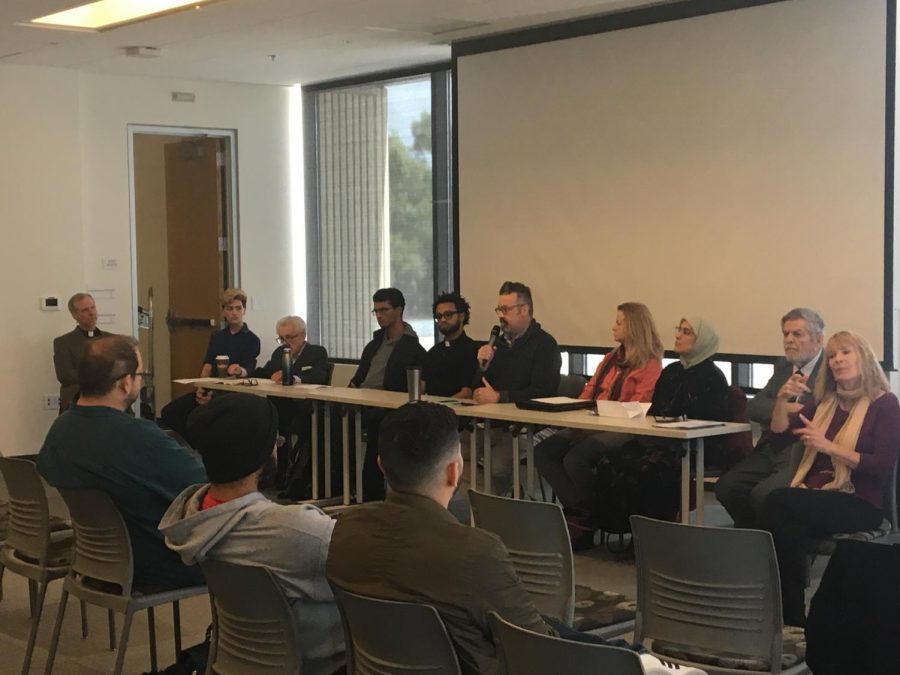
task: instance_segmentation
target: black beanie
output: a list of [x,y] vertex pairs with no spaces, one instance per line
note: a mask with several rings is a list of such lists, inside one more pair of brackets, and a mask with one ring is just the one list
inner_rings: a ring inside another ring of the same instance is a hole
[[278,416],[275,407],[264,397],[248,394],[230,393],[218,397],[194,410],[189,416],[187,422],[187,441],[200,453],[210,482],[219,484],[237,481],[253,473],[263,466],[272,454],[278,431]]

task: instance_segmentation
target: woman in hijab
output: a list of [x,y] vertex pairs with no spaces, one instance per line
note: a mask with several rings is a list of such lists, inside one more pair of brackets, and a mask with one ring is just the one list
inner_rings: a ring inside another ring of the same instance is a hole
[[779,390],[773,412],[771,428],[773,432],[799,437],[805,445],[803,457],[789,487],[773,491],[765,502],[761,525],[773,534],[780,569],[783,617],[786,625],[805,626],[805,591],[806,558],[814,540],[836,533],[877,529],[883,517],[882,496],[900,447],[900,406],[868,342],[854,333],[843,331],[833,335],[827,343],[812,397],[799,376],[793,376]]
[[[606,355],[578,398],[588,400],[601,400],[649,402],[661,370],[661,359],[663,348],[649,309],[641,303],[627,302],[618,306],[612,334],[619,346]],[[632,435],[611,432],[589,433],[567,428],[551,436],[535,446],[535,463],[543,478],[547,480],[565,509],[570,522],[589,515],[593,510],[595,492],[593,468],[600,456],[623,445]]]

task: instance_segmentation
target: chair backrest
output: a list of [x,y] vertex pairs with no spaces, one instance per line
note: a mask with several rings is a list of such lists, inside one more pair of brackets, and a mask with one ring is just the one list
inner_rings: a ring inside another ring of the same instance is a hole
[[494,533],[503,541],[518,576],[540,612],[571,626],[574,616],[574,576],[571,543],[562,509],[556,504],[498,497],[470,489],[468,494],[475,526]]
[[210,664],[214,672],[247,675],[273,675],[277,673],[300,673],[301,657],[298,648],[298,629],[295,616],[280,586],[267,569],[256,566],[245,566],[208,559],[201,564],[213,605],[213,642],[210,652]]
[[335,363],[328,361],[326,367],[326,372],[325,385],[331,385],[334,372],[335,368]]
[[894,463],[890,473],[889,479],[884,488],[884,493],[883,507],[891,526],[892,532],[896,533],[900,528],[900,524],[898,524],[898,511],[897,494],[898,486],[897,482],[898,470],[898,464],[900,464],[900,457]]
[[757,530],[705,527],[672,523],[631,515],[637,570],[637,610],[635,624],[635,642],[654,640],[654,651],[658,651],[657,642],[677,646],[687,652],[723,654],[747,659],[761,665],[764,672],[781,673],[782,623],[779,575],[773,540],[770,533]]
[[340,610],[345,632],[348,658],[347,672],[353,675],[408,675],[412,673],[427,673],[433,675],[460,675],[460,668],[456,654],[440,615],[434,607],[423,604],[381,600],[360,595],[332,586]]
[[[723,441],[726,445],[725,458],[729,465],[727,468],[750,455],[753,450],[753,439],[751,431],[727,435]],[[749,423],[748,406],[745,392],[738,385],[730,385],[727,398],[728,421],[742,423]]]
[[567,675],[643,675],[643,669],[638,655],[630,650],[612,646],[579,642],[538,634],[507,622],[495,612],[489,612],[489,622],[496,643],[505,675],[556,675],[563,672]]
[[59,491],[69,510],[75,535],[75,544],[70,573],[119,585],[123,595],[131,595],[133,576],[133,559],[130,537],[121,515],[111,498],[103,491],[59,488]]
[[48,500],[41,478],[33,461],[19,458],[0,457],[0,468],[9,494],[9,519],[7,528],[5,545],[37,561],[42,565],[46,565],[50,541],[50,516]]
[[583,390],[587,379],[580,375],[569,374],[560,376],[560,382],[557,391],[557,395],[577,398]]

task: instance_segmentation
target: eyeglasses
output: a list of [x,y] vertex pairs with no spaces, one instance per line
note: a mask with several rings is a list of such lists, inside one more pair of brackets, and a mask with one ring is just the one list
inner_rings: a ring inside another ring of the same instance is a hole
[[244,379],[237,381],[235,385],[242,386],[258,386],[259,383],[257,379],[253,378],[244,378]]
[[497,306],[494,310],[498,316],[503,316],[509,313],[514,309],[525,305],[525,303],[517,303],[509,306],[503,305]]
[[148,377],[152,375],[152,373],[147,371],[138,371],[136,372],[127,372],[113,378],[113,381],[116,382],[127,376],[130,376],[134,378],[141,377]]
[[676,333],[688,336],[694,335],[694,331],[689,327],[676,326],[675,329]]
[[283,337],[281,336],[277,336],[276,339],[277,344],[282,345],[293,341],[300,337],[303,334],[299,332],[292,335],[288,335]]
[[371,310],[371,314],[378,316],[383,315],[395,309],[395,307],[383,307],[379,308],[375,308]]
[[438,322],[442,319],[447,320],[451,319],[455,315],[462,313],[458,311],[447,311],[440,313],[434,313],[434,321]]

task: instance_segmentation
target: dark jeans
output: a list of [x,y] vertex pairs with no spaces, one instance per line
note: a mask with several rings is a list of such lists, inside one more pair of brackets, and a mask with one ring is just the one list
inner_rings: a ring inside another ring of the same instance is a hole
[[552,617],[542,615],[543,621],[556,631],[561,638],[578,642],[625,648],[642,654],[647,650],[642,646],[637,644],[633,645],[622,639],[606,639],[590,633],[581,632],[571,627]]
[[883,515],[880,510],[865,500],[848,493],[800,488],[781,488],[773,491],[766,500],[762,515],[762,528],[772,533],[780,571],[783,619],[786,625],[805,626],[805,587],[807,558],[816,540],[835,534],[875,529],[881,522]]
[[774,489],[788,487],[793,474],[791,466],[791,445],[780,449],[769,444],[757,448],[750,456],[742,460],[720,477],[715,486],[716,497],[732,518],[736,528],[757,528],[765,500]]

